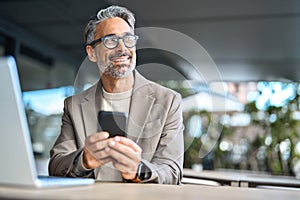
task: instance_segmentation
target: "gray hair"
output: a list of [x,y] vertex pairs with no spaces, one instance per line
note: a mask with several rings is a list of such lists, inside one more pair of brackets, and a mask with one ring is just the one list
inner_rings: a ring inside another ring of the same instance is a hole
[[105,20],[110,18],[119,17],[126,21],[132,30],[134,27],[135,21],[134,14],[126,8],[125,7],[115,6],[110,6],[110,7],[103,9],[100,10],[95,16],[91,17],[91,18],[85,28],[84,35],[85,43],[88,44],[92,42],[95,38],[94,38],[96,30],[96,25],[101,22]]

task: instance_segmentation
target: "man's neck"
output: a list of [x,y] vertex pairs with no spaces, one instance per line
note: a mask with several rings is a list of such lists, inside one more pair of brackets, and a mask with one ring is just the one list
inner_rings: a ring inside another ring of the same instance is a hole
[[124,78],[114,78],[104,75],[102,75],[101,79],[103,87],[104,88],[106,92],[113,93],[117,93],[124,92],[129,90],[133,87],[134,81],[134,76],[132,72],[131,74]]

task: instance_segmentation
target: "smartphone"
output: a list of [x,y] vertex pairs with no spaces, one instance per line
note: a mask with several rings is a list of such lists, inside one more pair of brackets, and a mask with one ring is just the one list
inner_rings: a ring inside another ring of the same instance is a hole
[[105,131],[109,133],[109,137],[122,136],[126,137],[127,119],[127,113],[121,112],[101,111],[99,111],[98,116],[98,120],[101,130],[101,131]]

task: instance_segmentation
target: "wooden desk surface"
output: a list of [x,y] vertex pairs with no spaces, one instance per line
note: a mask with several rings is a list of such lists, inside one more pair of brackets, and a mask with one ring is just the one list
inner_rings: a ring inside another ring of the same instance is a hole
[[0,199],[40,199],[38,200],[47,199],[102,199],[133,200],[137,199],[148,200],[156,200],[165,199],[175,200],[182,199],[186,200],[197,199],[197,200],[202,199],[213,200],[217,199],[228,200],[235,200],[233,199],[242,200],[259,199],[263,200],[267,199],[278,200],[286,199],[291,200],[300,198],[300,192],[297,191],[266,189],[244,188],[221,186],[188,185],[188,184],[179,186],[171,185],[145,184],[112,183],[97,182],[94,185],[81,187],[76,187],[44,189],[26,189],[24,188],[0,187]]

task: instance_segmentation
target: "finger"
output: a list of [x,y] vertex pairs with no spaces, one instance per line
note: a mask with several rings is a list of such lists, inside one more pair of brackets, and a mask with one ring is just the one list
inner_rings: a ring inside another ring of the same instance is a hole
[[112,161],[112,159],[110,158],[104,158],[106,159],[101,159],[100,161],[102,165],[108,163]]
[[96,133],[87,137],[86,141],[91,144],[97,142],[108,138],[109,137],[109,133],[107,132],[100,132]]
[[140,153],[142,152],[142,150],[140,146],[138,145],[133,141],[128,138],[124,137],[117,136],[113,138],[115,139],[114,140],[119,143],[123,144],[132,148],[135,152]]
[[97,167],[105,164],[111,161],[113,161],[109,158],[99,159],[97,159],[95,155],[90,152],[87,148],[84,148],[83,160],[83,164],[86,168],[91,169],[93,169]]
[[109,152],[112,157],[120,162],[126,158],[124,157],[126,157],[137,162],[140,160],[141,154],[142,153],[136,152],[129,146],[127,146],[121,143],[113,141],[109,141],[108,146],[112,149],[116,151]]
[[90,151],[88,148],[84,147],[83,152],[83,164],[85,168],[89,169],[93,169],[97,167],[101,164]]
[[121,163],[126,166],[130,166],[133,161],[131,158],[127,157],[128,156],[124,154],[119,152],[119,151],[112,149],[108,147],[104,150],[109,154],[111,158],[117,162]]
[[131,146],[127,146],[119,142],[115,142],[114,140],[110,141],[109,140],[108,145],[109,147],[119,152],[121,154],[119,155],[120,154],[115,154],[115,155],[120,157],[120,160],[122,155],[122,154],[127,157],[134,160],[138,160],[141,154],[141,153],[134,151],[134,150]]
[[94,157],[98,160],[105,160],[105,159],[110,157],[109,153],[108,155],[108,152],[105,151],[105,149],[100,150],[102,151],[98,151],[93,153]]
[[136,168],[135,165],[131,165],[129,166],[123,165],[123,164],[116,161],[114,161],[113,164],[114,167],[122,173],[131,173],[136,174],[137,170],[137,166]]
[[112,161],[112,159],[106,152],[104,148],[102,151],[99,151],[95,153],[91,153],[88,149],[88,153],[96,160],[102,162],[100,163],[104,163]]
[[97,153],[97,152],[102,150],[106,148],[104,147],[107,147],[109,142],[109,140],[102,140],[104,141],[99,141],[95,143],[91,144],[89,144],[87,145],[91,152],[92,151],[93,153]]
[[92,144],[86,143],[86,147],[93,153],[95,154],[95,153],[104,149],[108,146],[108,143],[112,140],[114,139],[112,138],[108,138],[110,139],[104,139],[100,141],[93,143]]

